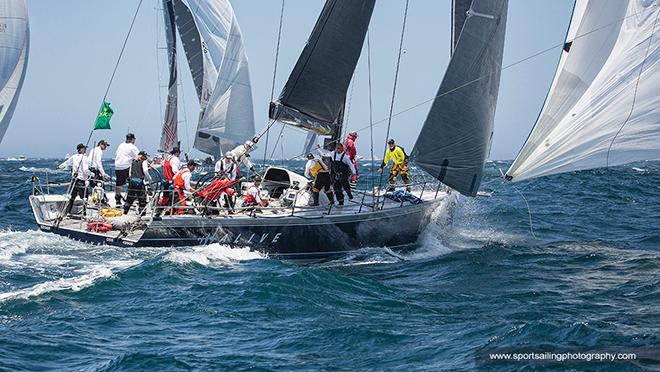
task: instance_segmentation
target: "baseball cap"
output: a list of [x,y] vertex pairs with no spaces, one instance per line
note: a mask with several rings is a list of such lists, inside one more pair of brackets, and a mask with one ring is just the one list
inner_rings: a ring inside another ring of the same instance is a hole
[[87,146],[81,143],[79,143],[76,148],[78,149],[76,150],[79,150],[83,148],[87,148]]
[[98,143],[98,145],[103,145],[101,144],[108,146],[109,148],[110,144],[106,141],[104,140],[100,140]]
[[128,140],[135,139],[135,135],[133,133],[129,133],[127,134],[126,135],[126,140]]

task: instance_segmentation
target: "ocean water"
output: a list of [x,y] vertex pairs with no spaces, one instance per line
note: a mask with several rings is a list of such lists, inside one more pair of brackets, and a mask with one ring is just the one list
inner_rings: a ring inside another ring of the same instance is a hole
[[[373,247],[314,264],[275,260],[256,252],[216,244],[195,247],[142,249],[93,246],[37,231],[27,200],[32,172],[53,183],[66,181],[67,173],[55,170],[57,160],[34,160],[0,162],[0,369],[7,370],[308,370],[418,370],[568,368],[569,364],[480,364],[475,355],[491,348],[599,349],[617,347],[658,350],[660,346],[660,163],[646,162],[603,170],[578,172],[514,184],[503,183],[496,168],[506,169],[507,162],[489,163],[482,188],[493,196],[461,200],[451,228],[433,222],[415,245],[396,251],[383,247]],[[569,367],[580,370],[641,369],[650,365],[639,362],[628,364],[580,364]]]

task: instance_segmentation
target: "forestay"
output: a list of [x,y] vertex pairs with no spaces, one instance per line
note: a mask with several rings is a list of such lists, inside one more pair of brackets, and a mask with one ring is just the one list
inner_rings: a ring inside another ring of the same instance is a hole
[[507,0],[473,0],[451,60],[432,106],[411,154],[412,161],[442,182],[465,195],[476,196],[480,184],[492,137],[493,125],[499,87],[507,13]]
[[0,3],[0,143],[6,132],[15,109],[22,85],[25,77],[29,51],[29,25],[26,0],[5,0]]
[[328,135],[333,133],[342,120],[347,90],[358,61],[376,0],[327,0],[319,18],[296,64],[277,101],[270,104],[269,118],[286,124],[312,131],[320,135]]
[[200,114],[194,145],[196,149],[216,157],[251,138],[254,134],[254,114],[247,56],[244,48],[241,31],[231,6],[228,0],[175,0],[176,23],[180,34],[200,103]]
[[178,99],[177,90],[177,75],[176,30],[173,0],[163,0],[163,8],[165,29],[169,71],[168,92],[160,144],[160,151],[168,152],[178,145],[177,110]]
[[623,164],[634,161],[660,158],[660,95],[657,90],[660,85],[660,29],[657,24],[660,7],[657,1],[642,0],[616,1],[578,0],[576,4],[560,62],[547,99],[534,127],[524,146],[507,173],[507,178],[515,181],[558,173]]

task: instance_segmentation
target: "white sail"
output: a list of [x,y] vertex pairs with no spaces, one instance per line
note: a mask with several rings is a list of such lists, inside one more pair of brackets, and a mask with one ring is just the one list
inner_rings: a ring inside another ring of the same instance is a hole
[[0,3],[0,143],[5,134],[14,111],[24,79],[27,65],[29,50],[29,24],[27,12],[27,5],[25,0],[5,0]]
[[252,96],[247,57],[244,47],[240,28],[231,6],[228,0],[176,0],[175,5],[176,22],[189,63],[200,102],[200,115],[194,145],[198,150],[216,156],[251,138],[255,134]]
[[660,2],[651,0],[577,0],[575,9],[560,62],[548,97],[533,129],[523,148],[507,173],[507,178],[515,181],[564,172],[617,165],[634,161],[660,158],[660,63],[660,27],[657,23],[660,10]]

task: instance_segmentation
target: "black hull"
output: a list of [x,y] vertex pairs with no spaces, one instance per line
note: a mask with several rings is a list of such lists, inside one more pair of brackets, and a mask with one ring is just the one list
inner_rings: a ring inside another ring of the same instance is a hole
[[[93,244],[105,244],[121,246],[141,247],[156,246],[191,246],[218,243],[236,247],[248,247],[275,257],[294,258],[316,258],[330,256],[366,247],[399,246],[414,243],[429,222],[433,211],[441,205],[441,200],[434,200],[420,204],[366,213],[318,217],[285,216],[274,218],[199,217],[185,216],[167,217],[163,219],[150,222],[141,238],[135,241],[129,239],[111,238],[101,234],[46,225],[39,225],[42,230]],[[447,208],[453,209],[453,203],[448,203]]]

